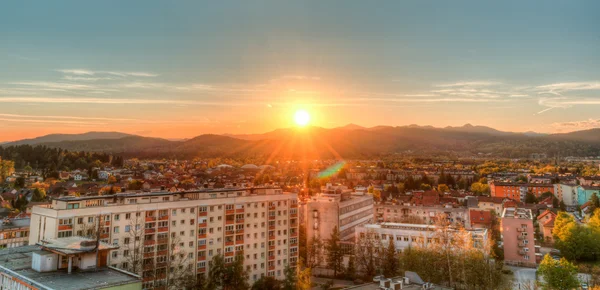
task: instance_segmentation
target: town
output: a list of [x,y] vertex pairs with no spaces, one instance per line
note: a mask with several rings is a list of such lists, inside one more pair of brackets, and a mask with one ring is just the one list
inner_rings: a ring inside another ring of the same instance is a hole
[[[395,157],[382,160],[280,160],[265,164],[252,164],[233,159],[155,160],[126,159],[108,154],[63,151],[39,148],[61,157],[62,162],[43,169],[23,159],[2,159],[0,168],[3,223],[0,228],[0,253],[9,259],[0,263],[4,285],[29,285],[11,289],[50,289],[49,274],[57,285],[92,279],[108,285],[140,284],[142,289],[211,289],[217,287],[286,289],[334,288],[369,289],[404,287],[435,289],[532,289],[538,280],[558,279],[568,287],[589,287],[600,283],[599,249],[600,229],[600,190],[599,159],[552,158],[498,159],[473,158],[452,160]],[[87,275],[92,267],[109,276]],[[20,150],[8,147],[4,152]]]

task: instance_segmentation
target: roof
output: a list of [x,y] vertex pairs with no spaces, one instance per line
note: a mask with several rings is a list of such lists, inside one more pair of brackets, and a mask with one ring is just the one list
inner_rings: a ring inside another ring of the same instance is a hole
[[30,218],[25,218],[21,219],[11,219],[9,223],[0,222],[0,231],[11,229],[20,228],[28,228],[30,225]]
[[[65,255],[82,253],[85,252],[95,251],[96,244],[96,240],[77,236],[71,236],[73,237],[68,237],[56,239],[45,239],[37,244],[52,251],[58,252]],[[99,242],[99,250],[106,250],[117,249],[120,247],[109,244],[103,242]]]
[[491,225],[492,223],[492,216],[491,211],[485,210],[475,210],[471,209],[470,211],[469,209],[469,213],[471,224],[482,224]]
[[536,218],[539,220],[540,220],[544,217],[549,214],[552,216],[556,216],[556,213],[552,212],[552,211],[548,209],[545,211]]
[[101,289],[123,285],[142,283],[137,277],[122,271],[111,268],[100,268],[95,271],[74,271],[69,275],[66,270],[62,270],[47,272],[37,272],[31,268],[33,252],[44,255],[50,252],[41,250],[39,246],[30,245],[14,248],[0,250],[0,271],[17,278],[23,280],[39,289],[81,290],[86,289]]
[[556,216],[551,216],[551,218],[545,222],[544,221],[543,227],[548,227],[553,228],[554,226],[554,224]]

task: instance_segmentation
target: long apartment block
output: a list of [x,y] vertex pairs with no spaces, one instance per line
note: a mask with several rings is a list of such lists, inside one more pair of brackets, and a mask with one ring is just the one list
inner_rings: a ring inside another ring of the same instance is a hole
[[92,236],[99,232],[99,238],[104,242],[120,246],[109,254],[109,265],[142,274],[145,289],[163,288],[177,271],[185,270],[201,275],[208,273],[211,259],[218,254],[223,255],[226,263],[230,263],[241,254],[244,258],[244,265],[249,273],[250,283],[265,275],[283,279],[286,265],[295,266],[298,255],[298,207],[296,194],[282,192],[280,188],[229,188],[171,193],[167,192],[147,193],[120,193],[113,195],[86,197],[65,197],[54,200],[51,205],[33,207],[31,218],[31,233],[28,240],[31,245],[50,239],[73,236]]

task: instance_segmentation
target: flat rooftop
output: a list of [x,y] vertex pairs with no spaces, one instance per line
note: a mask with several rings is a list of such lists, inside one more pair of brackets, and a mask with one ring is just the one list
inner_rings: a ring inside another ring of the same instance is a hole
[[502,218],[527,219],[533,219],[532,211],[530,209],[509,207],[504,209],[502,216]]
[[82,290],[85,289],[99,289],[135,283],[140,283],[139,279],[133,276],[111,268],[100,268],[96,271],[74,271],[69,275],[66,270],[61,270],[42,273],[36,271],[31,268],[32,262],[32,256],[34,252],[42,253],[41,247],[32,245],[20,247],[0,250],[0,271],[29,283],[40,289]]

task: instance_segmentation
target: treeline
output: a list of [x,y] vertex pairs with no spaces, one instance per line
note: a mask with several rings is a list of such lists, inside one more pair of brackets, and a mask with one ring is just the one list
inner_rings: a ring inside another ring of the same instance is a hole
[[104,164],[109,164],[119,167],[123,165],[123,157],[113,155],[106,153],[80,151],[80,152],[69,151],[57,148],[52,148],[41,145],[34,146],[28,145],[17,145],[19,146],[0,147],[0,159],[13,161],[13,165],[16,170],[37,170],[41,171],[45,174],[62,170],[87,169],[91,167],[98,167]]

